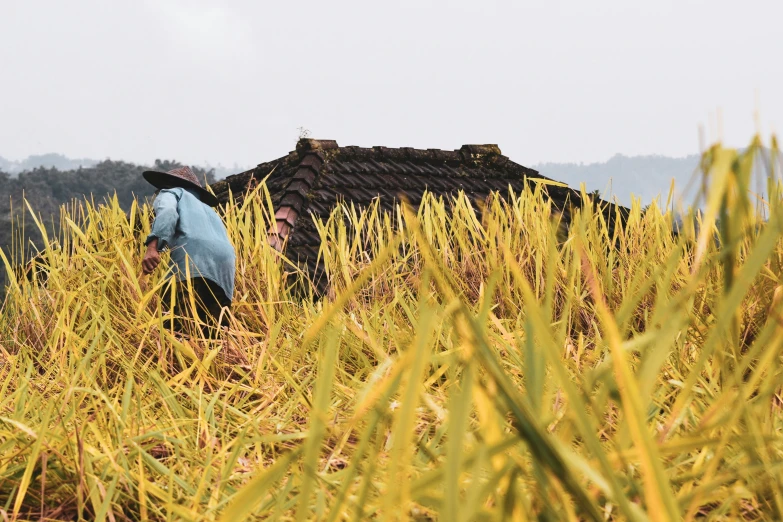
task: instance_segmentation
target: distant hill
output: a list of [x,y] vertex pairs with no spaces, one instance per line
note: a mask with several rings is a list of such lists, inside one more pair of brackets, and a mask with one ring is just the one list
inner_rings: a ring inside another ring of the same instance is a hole
[[[700,189],[701,172],[699,170],[700,155],[691,155],[680,158],[675,158],[658,155],[640,156],[631,157],[617,154],[605,162],[585,164],[563,163],[543,163],[531,166],[543,175],[552,179],[566,183],[577,189],[583,182],[588,192],[598,191],[604,199],[616,198],[621,204],[630,205],[631,195],[642,200],[642,205],[647,205],[660,195],[662,203],[666,203],[672,181],[674,179],[675,189],[674,197],[686,207],[693,203]],[[760,166],[771,159],[770,150],[766,149],[764,162],[757,158],[750,189],[765,197],[767,171]],[[776,172],[779,178],[783,161],[783,155],[779,155]]]
[[81,167],[90,167],[96,165],[99,161],[91,159],[71,159],[61,154],[53,153],[39,155],[32,155],[21,161],[14,161],[6,159],[0,156],[0,171],[4,171],[14,177],[24,171],[28,171],[39,168],[45,168],[49,169],[54,168],[62,171],[71,170],[75,170]]
[[665,200],[673,178],[677,189],[684,190],[698,167],[700,155],[692,155],[681,158],[674,158],[658,155],[631,157],[617,154],[605,162],[584,164],[566,163],[544,163],[531,166],[545,176],[566,183],[577,189],[583,182],[588,192],[599,191],[605,199],[615,195],[620,203],[628,206],[631,202],[631,195],[642,198],[642,203],[646,205],[659,195]]
[[[78,170],[80,168],[92,167],[103,161],[109,161],[108,159],[100,160],[86,158],[74,159],[58,153],[49,153],[40,155],[32,155],[20,161],[8,160],[0,155],[0,171],[8,173],[12,178],[25,171],[30,171],[41,168],[48,169],[55,169],[62,171]],[[207,164],[202,167],[206,170],[211,170],[216,179],[221,179],[229,175],[245,171],[252,167],[251,166],[243,167],[235,164],[233,167],[226,167],[219,164],[215,166]]]

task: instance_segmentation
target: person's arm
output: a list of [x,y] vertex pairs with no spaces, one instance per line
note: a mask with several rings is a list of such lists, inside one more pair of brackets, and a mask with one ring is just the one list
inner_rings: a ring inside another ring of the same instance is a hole
[[151,232],[145,242],[147,249],[142,262],[142,267],[145,274],[151,273],[158,265],[160,261],[159,252],[167,248],[176,231],[176,227],[179,217],[177,210],[178,199],[175,193],[167,190],[162,190],[155,199],[153,206],[155,213],[155,219],[153,223]]

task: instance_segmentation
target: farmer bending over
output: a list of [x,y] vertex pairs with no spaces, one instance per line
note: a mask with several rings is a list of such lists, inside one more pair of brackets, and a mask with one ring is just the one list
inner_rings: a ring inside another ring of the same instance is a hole
[[[174,312],[176,317],[182,317],[189,302],[187,277],[190,276],[197,308],[196,312],[203,323],[214,326],[224,307],[229,308],[233,297],[235,273],[235,253],[222,220],[211,207],[217,206],[218,200],[201,185],[197,177],[188,166],[164,172],[146,171],[142,174],[146,180],[158,189],[153,205],[155,216],[151,232],[144,243],[148,247],[142,263],[144,274],[151,274],[160,262],[160,251],[169,249],[172,272],[178,281]],[[167,308],[172,297],[170,284],[164,294],[164,304]],[[176,331],[181,331],[181,324],[176,319],[173,326]]]

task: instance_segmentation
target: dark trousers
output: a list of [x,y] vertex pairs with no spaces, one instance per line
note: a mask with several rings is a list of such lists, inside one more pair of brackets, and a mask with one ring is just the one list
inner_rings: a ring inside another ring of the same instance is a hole
[[[201,333],[208,338],[214,338],[220,326],[225,326],[229,323],[225,311],[219,325],[218,323],[223,307],[230,309],[231,301],[219,285],[208,279],[199,277],[188,280],[178,281],[176,287],[176,298],[174,304],[174,320],[166,326],[177,332],[184,333],[185,329],[184,320],[190,317],[198,317],[201,324]],[[167,285],[163,290],[162,300],[164,308],[170,311],[172,295],[172,285]],[[192,287],[195,310],[191,310],[190,287]]]

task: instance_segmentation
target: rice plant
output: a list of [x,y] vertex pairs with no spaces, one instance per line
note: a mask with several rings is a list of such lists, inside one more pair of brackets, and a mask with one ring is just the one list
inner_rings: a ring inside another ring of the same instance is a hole
[[[150,231],[150,207],[136,204],[126,215],[114,199],[98,205],[88,200],[63,209],[56,238],[31,209],[27,220],[39,228],[46,244],[29,278],[16,278],[13,259],[1,257],[11,280],[0,318],[0,514],[6,520],[356,520],[783,520],[783,281],[783,211],[775,140],[770,157],[757,139],[743,153],[714,146],[701,162],[708,181],[703,211],[634,204],[623,225],[610,232],[604,214],[587,205],[565,226],[546,197],[546,184],[492,199],[480,213],[463,195],[447,200],[429,194],[416,212],[402,205],[392,214],[342,205],[317,226],[323,239],[320,257],[330,281],[326,298],[301,294],[308,275],[269,246],[265,237],[274,213],[264,186],[225,209],[224,219],[237,252],[237,284],[230,324],[216,340],[171,333],[159,298],[166,274],[141,275],[142,238]],[[754,164],[770,175],[765,197],[748,193]]]

